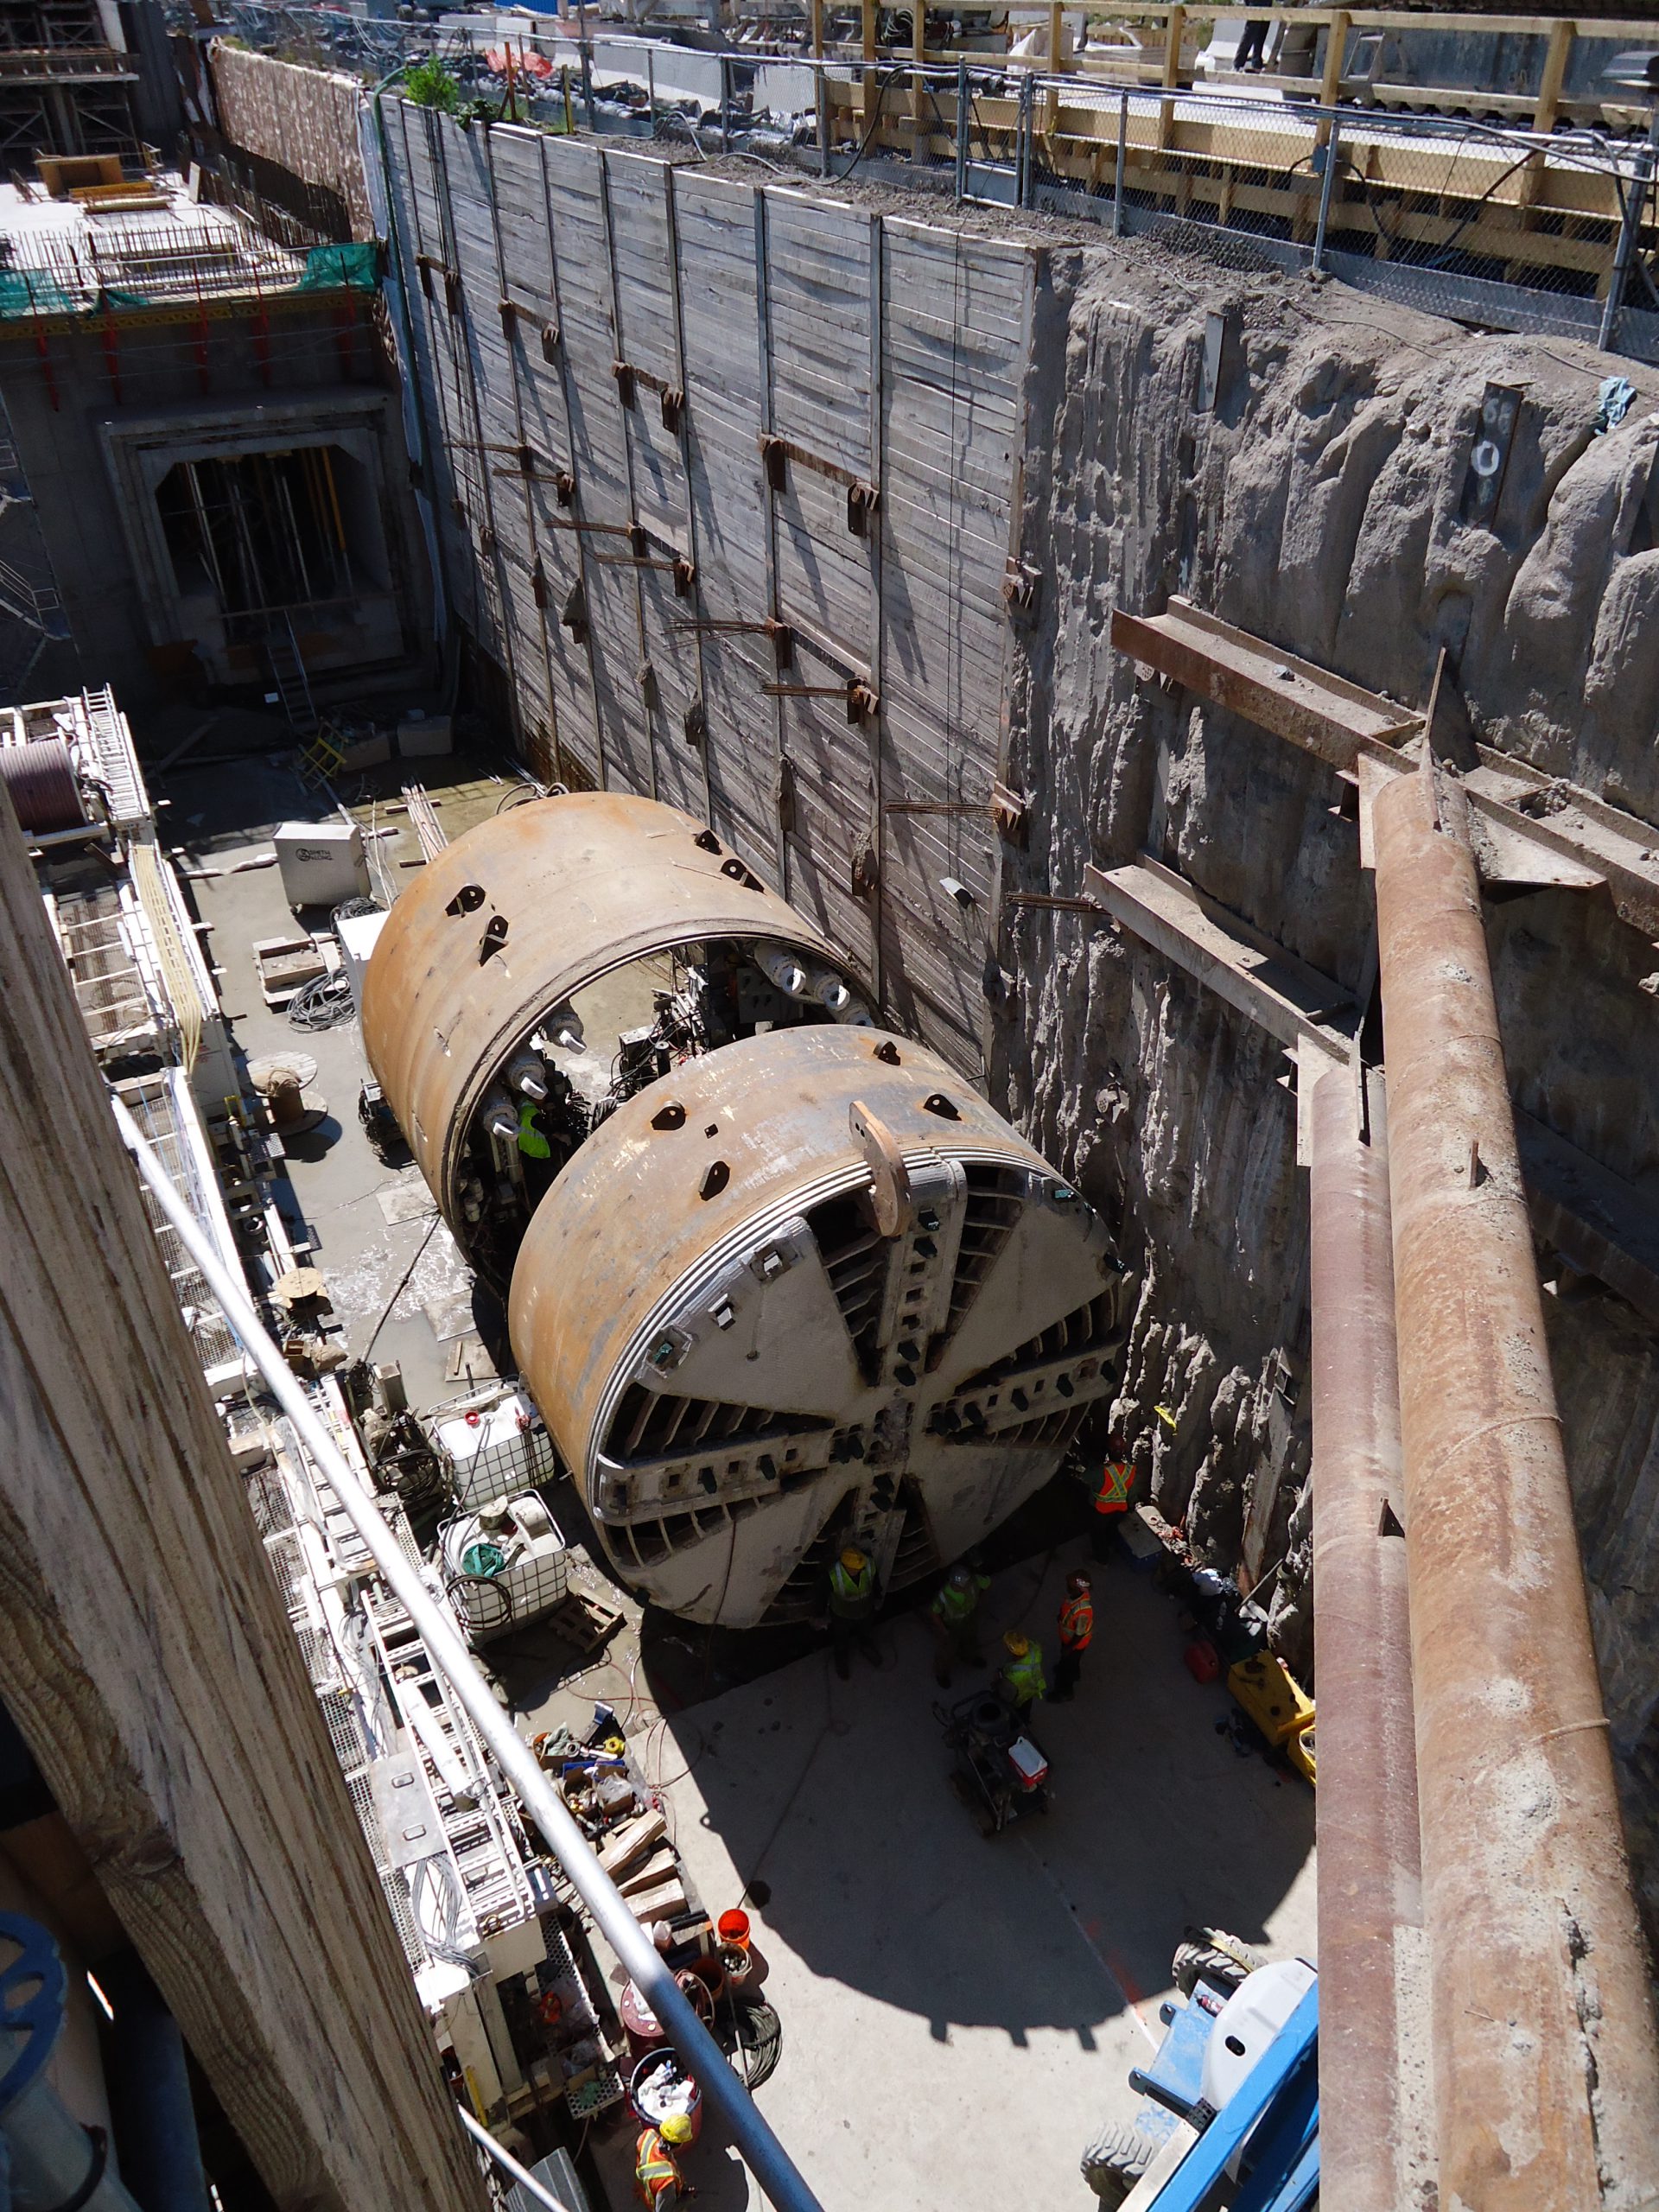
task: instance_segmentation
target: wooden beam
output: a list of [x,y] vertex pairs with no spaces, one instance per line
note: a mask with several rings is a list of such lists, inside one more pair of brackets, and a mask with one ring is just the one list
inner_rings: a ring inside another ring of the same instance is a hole
[[67,1821],[277,2205],[286,2212],[359,2212],[368,2205],[483,2212],[486,2192],[441,2079],[436,2053],[284,1608],[148,1221],[8,801],[0,799],[0,1692]]
[[[1170,7],[1166,19],[1165,47],[1161,81],[1164,87],[1173,90],[1179,85],[1181,49],[1185,23],[1185,8],[1178,4]],[[1166,99],[1160,105],[1158,123],[1158,143],[1161,147],[1169,145],[1174,118],[1174,101]]]
[[1351,770],[1362,747],[1371,741],[1387,746],[1419,728],[1421,716],[1214,618],[1174,596],[1163,616],[1144,619],[1114,611],[1111,639],[1117,649],[1186,688],[1315,753],[1338,768]]
[[824,57],[823,18],[823,0],[810,0],[810,49],[814,58],[821,62]]

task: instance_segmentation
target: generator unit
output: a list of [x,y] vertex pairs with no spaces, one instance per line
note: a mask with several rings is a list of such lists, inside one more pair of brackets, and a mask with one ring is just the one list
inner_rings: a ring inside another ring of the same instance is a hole
[[582,793],[517,806],[447,847],[396,902],[370,964],[362,1003],[369,1059],[456,1238],[483,1274],[507,1290],[510,1334],[522,1377],[621,1578],[639,1596],[695,1620],[743,1628],[814,1611],[836,1548],[856,1538],[886,1590],[915,1581],[962,1554],[1045,1482],[1094,1405],[1115,1394],[1128,1287],[1103,1224],[1077,1193],[935,1052],[874,1026],[864,979],[709,830],[673,808],[613,793]]

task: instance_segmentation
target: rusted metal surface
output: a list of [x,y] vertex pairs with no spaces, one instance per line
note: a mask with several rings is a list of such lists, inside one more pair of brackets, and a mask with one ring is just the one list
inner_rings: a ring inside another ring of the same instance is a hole
[[[1098,1217],[973,1090],[926,1048],[873,1030],[816,1026],[766,1033],[688,1063],[619,1109],[588,1140],[541,1204],[521,1244],[508,1307],[512,1344],[525,1379],[625,1580],[668,1609],[739,1627],[778,1616],[791,1577],[830,1524],[855,1529],[885,1586],[912,1580],[961,1554],[1048,1478],[1089,1404],[1113,1391],[1125,1285]],[[855,1109],[896,1185],[902,1164],[905,1200],[877,1213],[874,1178]],[[819,1580],[792,1596],[819,1601]]]
[[1351,769],[1363,746],[1397,742],[1421,727],[1421,716],[1213,617],[1179,598],[1172,598],[1165,614],[1144,619],[1115,610],[1110,631],[1116,649],[1204,696],[1315,753],[1338,768]]
[[1432,2171],[1427,2072],[1427,2015],[1421,2002],[1421,1876],[1412,1702],[1385,1109],[1380,1077],[1336,1064],[1313,1081],[1311,1097],[1310,1271],[1312,1340],[1314,1624],[1319,1742],[1318,1862],[1320,1995],[1320,2186],[1326,2201],[1350,2212],[1390,2212],[1423,2202],[1420,2184]]
[[691,817],[657,802],[614,792],[581,792],[517,806],[478,826],[435,855],[394,904],[369,963],[363,992],[362,1029],[368,1061],[450,1226],[461,1235],[452,1179],[471,1116],[505,1058],[536,1021],[583,984],[626,960],[675,945],[726,937],[763,938],[804,950],[846,974],[849,964],[808,922],[760,882],[729,848]]
[[42,836],[76,828],[87,819],[77,783],[70,747],[62,737],[49,737],[0,747],[0,781],[3,781],[22,830]]
[[1659,2200],[1659,2064],[1643,1945],[1630,1886],[1471,852],[1456,780],[1427,766],[1376,794],[1373,827],[1390,1116],[1390,1174],[1425,1916],[1429,1950],[1440,2203],[1497,2212],[1586,2206],[1633,2208]]

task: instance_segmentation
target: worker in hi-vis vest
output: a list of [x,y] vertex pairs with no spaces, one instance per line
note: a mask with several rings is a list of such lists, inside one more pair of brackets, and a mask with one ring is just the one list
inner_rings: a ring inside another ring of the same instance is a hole
[[998,1678],[999,1688],[1021,1724],[1029,1719],[1033,1706],[1046,1694],[1041,1646],[1020,1630],[1009,1630],[1002,1639],[1009,1656]]
[[1093,1630],[1091,1580],[1086,1570],[1077,1569],[1067,1577],[1066,1593],[1058,1618],[1061,1649],[1050,1701],[1070,1701],[1074,1695],[1080,1675],[1082,1658],[1091,1641]]
[[520,1101],[518,1119],[517,1141],[519,1152],[527,1159],[543,1160],[551,1157],[551,1146],[543,1131],[540,1109],[537,1101],[526,1097]]
[[989,1578],[960,1564],[954,1567],[931,1604],[929,1619],[935,1639],[935,1675],[941,1688],[950,1687],[953,1664],[957,1660],[974,1669],[984,1665],[978,1630],[978,1608],[982,1594],[989,1586]]
[[640,2202],[653,2212],[669,2212],[696,2192],[683,2178],[674,2152],[692,2139],[692,2124],[683,2113],[670,2113],[658,2126],[647,2126],[639,2136],[636,2146],[636,2183]]
[[875,1609],[876,1593],[873,1566],[865,1554],[854,1543],[843,1548],[829,1573],[829,1615],[832,1649],[836,1673],[843,1681],[849,1677],[851,1649],[855,1643],[871,1665],[880,1665],[880,1652],[868,1627]]
[[1133,1460],[1121,1434],[1115,1433],[1109,1442],[1107,1456],[1090,1481],[1092,1555],[1098,1563],[1109,1559],[1116,1517],[1128,1510],[1135,1473]]

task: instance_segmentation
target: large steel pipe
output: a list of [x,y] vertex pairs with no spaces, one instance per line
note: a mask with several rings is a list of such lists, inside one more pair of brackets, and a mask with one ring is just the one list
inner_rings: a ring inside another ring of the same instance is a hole
[[1412,2096],[1402,2036],[1410,2040],[1421,1975],[1421,1876],[1401,1468],[1400,1416],[1384,1091],[1378,1074],[1338,1066],[1316,1079],[1311,1094],[1310,1267],[1315,1665],[1319,1716],[1318,1879],[1320,1992],[1320,2184],[1326,2201],[1347,2212],[1392,2212],[1422,2201],[1420,2183],[1432,2167],[1426,2095]]
[[1466,816],[1456,779],[1428,761],[1376,794],[1373,835],[1390,1116],[1390,1173],[1425,1916],[1429,1945],[1440,2205],[1487,2212],[1650,2206],[1659,2198],[1659,2065],[1644,1956],[1625,1858]]

